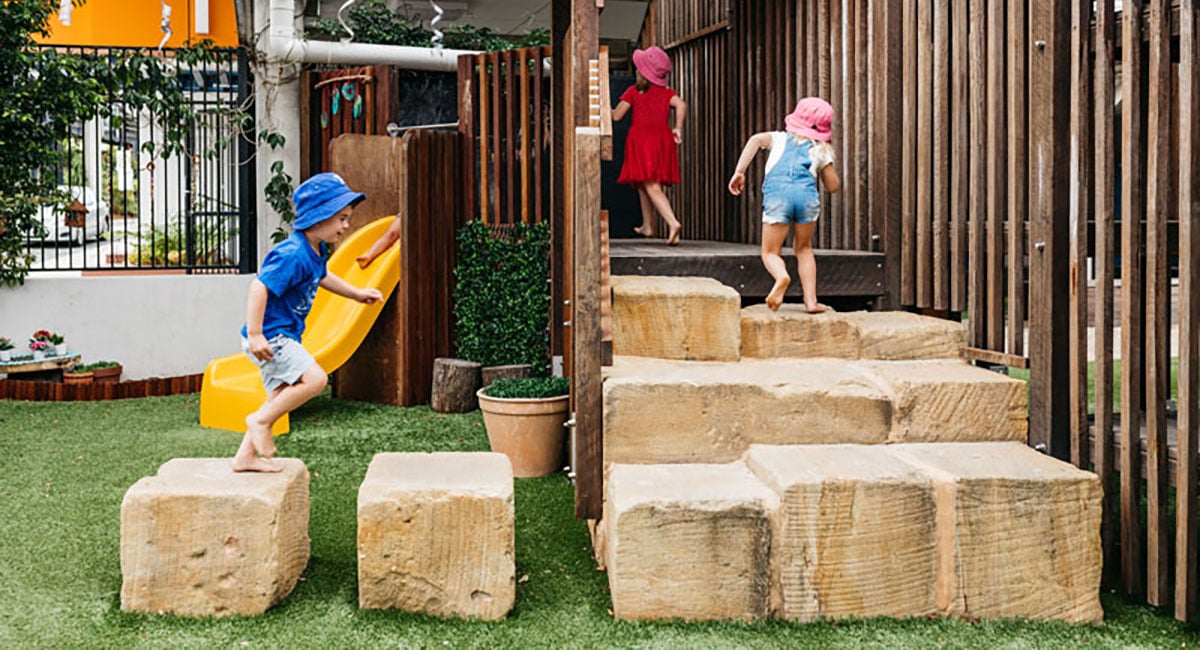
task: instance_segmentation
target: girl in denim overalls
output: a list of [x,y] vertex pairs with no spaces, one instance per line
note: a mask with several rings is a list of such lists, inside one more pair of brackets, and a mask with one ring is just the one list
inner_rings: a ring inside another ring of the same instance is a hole
[[785,118],[786,132],[767,132],[755,134],[747,142],[728,186],[733,195],[740,195],[745,185],[744,172],[760,149],[770,149],[763,185],[762,261],[774,280],[774,285],[766,299],[767,307],[778,311],[791,280],[781,254],[790,229],[795,231],[794,246],[806,310],[810,313],[822,313],[826,308],[817,301],[815,260],[811,243],[821,205],[818,180],[830,194],[838,191],[840,183],[832,165],[833,157],[830,141],[833,108],[821,98],[810,97],[800,100],[792,114]]

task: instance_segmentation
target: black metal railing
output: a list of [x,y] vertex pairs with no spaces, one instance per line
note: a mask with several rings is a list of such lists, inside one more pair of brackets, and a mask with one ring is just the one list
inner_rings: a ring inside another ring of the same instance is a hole
[[[189,273],[249,272],[255,268],[254,164],[252,87],[247,56],[234,49],[207,50],[201,62],[192,63],[177,50],[166,49],[159,55],[164,64],[173,68],[191,117],[182,141],[184,152],[164,157],[161,152],[165,142],[164,115],[122,103],[120,90],[111,93],[100,117],[74,126],[67,138],[58,143],[62,163],[46,172],[54,174],[66,203],[39,209],[42,232],[26,233],[33,271],[76,270],[177,270]],[[61,51],[84,56],[128,57],[155,52],[139,48],[54,46]]]

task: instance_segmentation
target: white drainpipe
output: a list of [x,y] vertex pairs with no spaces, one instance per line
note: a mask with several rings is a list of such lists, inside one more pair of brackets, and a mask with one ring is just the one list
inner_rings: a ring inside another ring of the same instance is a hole
[[477,51],[425,48],[420,47],[313,41],[298,38],[295,29],[295,0],[270,0],[269,35],[267,42],[267,52],[270,57],[281,62],[294,63],[324,63],[354,65],[393,65],[407,69],[450,72],[457,71],[457,56],[464,54],[477,54]]

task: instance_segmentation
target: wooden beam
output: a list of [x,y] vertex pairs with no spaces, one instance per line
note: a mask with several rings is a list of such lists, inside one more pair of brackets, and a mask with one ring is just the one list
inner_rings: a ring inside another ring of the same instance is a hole
[[598,519],[602,516],[603,496],[603,412],[601,376],[602,354],[601,299],[600,158],[600,134],[598,129],[590,127],[577,127],[575,141],[573,253],[574,258],[572,320],[573,367],[571,377],[575,425],[573,429],[576,482],[576,517],[582,519]]

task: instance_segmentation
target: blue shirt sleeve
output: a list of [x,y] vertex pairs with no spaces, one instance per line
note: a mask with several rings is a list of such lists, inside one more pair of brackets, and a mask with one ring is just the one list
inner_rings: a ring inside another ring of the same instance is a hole
[[285,245],[280,245],[272,249],[264,258],[257,278],[276,296],[282,296],[287,290],[296,285],[298,267],[282,249]]

